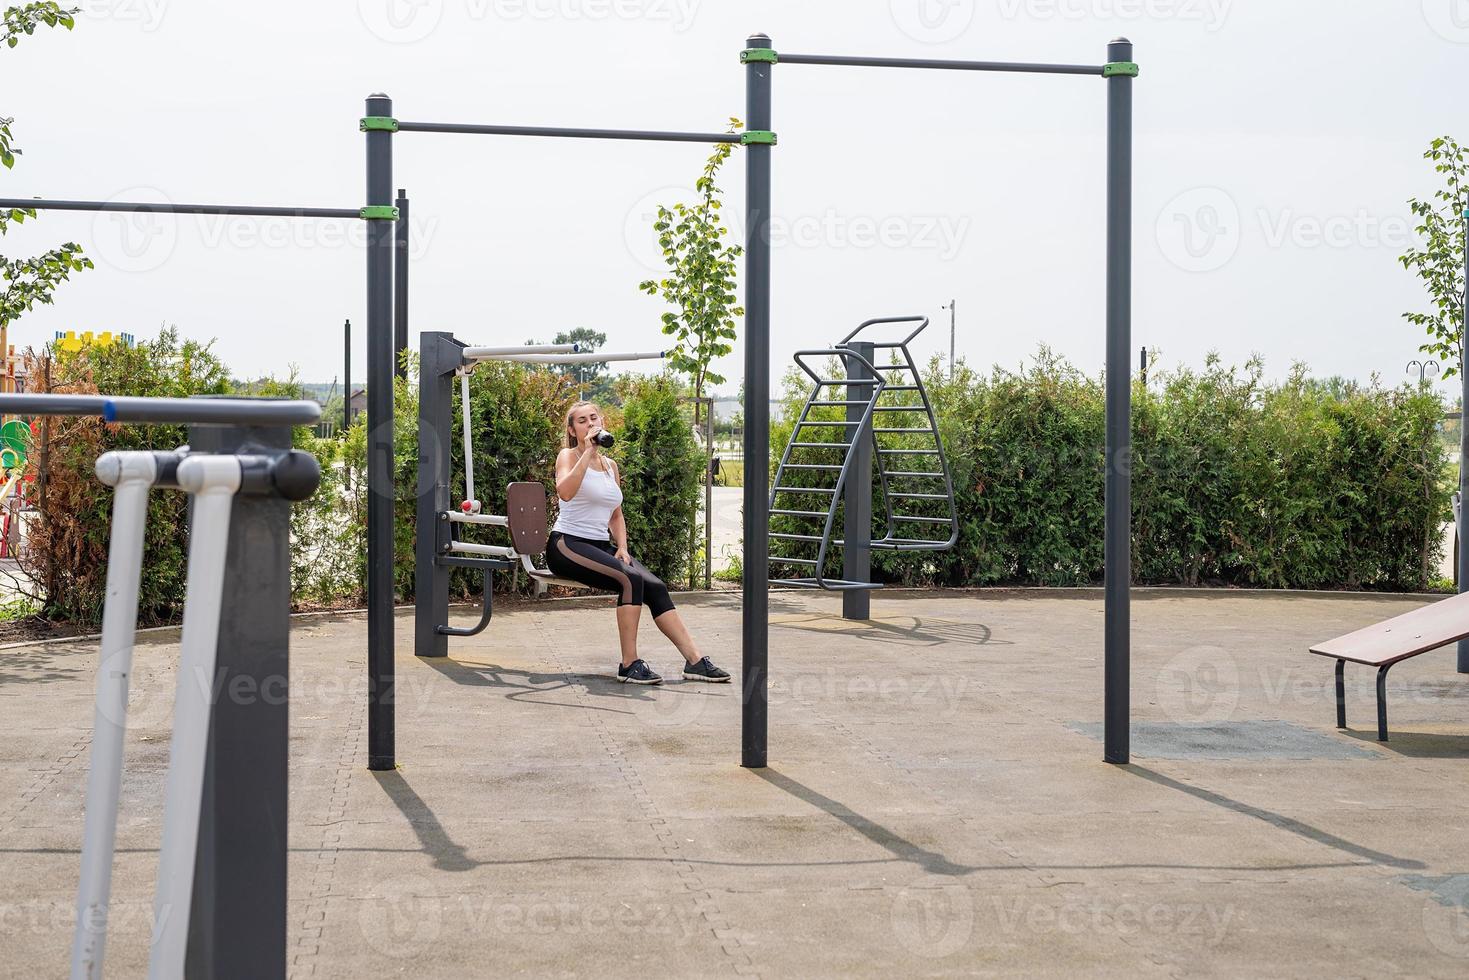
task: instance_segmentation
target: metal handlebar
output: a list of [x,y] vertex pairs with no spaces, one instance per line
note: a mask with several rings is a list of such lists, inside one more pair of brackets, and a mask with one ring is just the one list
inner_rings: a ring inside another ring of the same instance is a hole
[[863,330],[870,326],[882,324],[919,322],[920,326],[897,344],[906,346],[929,325],[929,317],[922,315],[911,315],[876,318],[865,321],[840,341],[838,346],[848,343]]
[[58,394],[2,394],[0,398],[0,412],[12,414],[66,416],[96,416],[110,422],[137,423],[184,423],[240,425],[312,425],[321,418],[321,406],[313,401],[277,399],[219,398],[208,397],[176,398],[125,397]]

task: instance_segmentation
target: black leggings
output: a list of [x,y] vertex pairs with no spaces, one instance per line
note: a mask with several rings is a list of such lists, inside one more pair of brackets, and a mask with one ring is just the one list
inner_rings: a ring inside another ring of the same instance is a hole
[[556,576],[572,580],[591,587],[617,594],[617,606],[646,604],[654,619],[675,608],[665,584],[634,558],[629,566],[615,557],[615,549],[610,541],[596,541],[553,531],[550,538],[547,553],[548,566]]

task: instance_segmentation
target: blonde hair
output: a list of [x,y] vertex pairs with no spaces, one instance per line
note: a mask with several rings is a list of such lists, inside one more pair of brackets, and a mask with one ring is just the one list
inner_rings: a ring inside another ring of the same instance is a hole
[[576,449],[579,443],[572,427],[573,416],[580,409],[588,407],[596,409],[600,415],[600,408],[595,402],[587,401],[578,401],[568,408],[565,419],[566,443],[567,448]]

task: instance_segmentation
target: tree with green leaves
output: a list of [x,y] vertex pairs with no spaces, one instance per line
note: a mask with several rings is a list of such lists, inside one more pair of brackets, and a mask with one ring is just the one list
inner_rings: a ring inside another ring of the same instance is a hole
[[[38,304],[50,304],[55,289],[73,273],[94,266],[76,243],[68,242],[38,256],[22,259],[14,259],[0,255],[0,327],[5,327]],[[32,35],[40,26],[73,28],[76,8],[67,9],[54,2],[35,2],[4,9],[0,35],[7,48],[14,48],[22,37]],[[9,170],[22,150],[13,145],[12,117],[0,117],[0,162]],[[0,211],[0,235],[4,234],[12,222],[17,223],[36,216],[34,209],[9,209]]]
[[[668,272],[664,279],[643,281],[639,288],[647,294],[660,296],[674,308],[662,314],[662,332],[678,341],[668,356],[669,367],[691,377],[694,397],[702,397],[706,385],[722,384],[726,379],[709,368],[712,361],[731,352],[738,318],[745,314],[736,294],[738,259],[744,248],[726,241],[729,231],[722,219],[723,193],[716,182],[720,169],[732,154],[732,144],[718,144],[694,186],[699,197],[695,204],[676,203],[671,207],[659,206],[653,226]],[[743,128],[739,119],[730,119],[730,133]],[[696,402],[695,425],[700,421]]]
[[[608,339],[606,334],[588,327],[579,327],[569,331],[564,331],[557,334],[551,343],[558,344],[578,344],[582,353],[592,353],[601,349]],[[586,362],[582,363],[552,365],[553,368],[577,378],[583,387],[594,383],[608,370],[608,362]]]
[[1444,376],[1449,377],[1463,369],[1463,343],[1465,238],[1463,212],[1469,205],[1469,173],[1466,169],[1466,151],[1452,138],[1445,136],[1433,140],[1423,158],[1431,161],[1444,183],[1428,200],[1413,199],[1408,203],[1418,223],[1419,245],[1400,257],[1403,266],[1423,279],[1431,304],[1430,312],[1412,312],[1404,314],[1406,320],[1424,329],[1430,339],[1418,349],[1436,358],[1445,366]]

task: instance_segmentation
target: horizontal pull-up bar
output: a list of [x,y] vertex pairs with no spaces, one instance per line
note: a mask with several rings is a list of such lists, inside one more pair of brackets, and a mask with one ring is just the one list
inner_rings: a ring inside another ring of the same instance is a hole
[[359,219],[365,217],[360,208],[299,208],[256,206],[211,205],[146,202],[52,200],[45,199],[2,198],[0,202],[0,210],[50,210],[104,212],[127,212],[236,215],[240,216]]
[[738,144],[745,142],[742,133],[714,133],[546,127],[396,121],[395,130],[401,132],[454,133],[463,134],[567,138]]
[[663,359],[667,356],[667,352],[653,352],[623,353],[606,353],[598,352],[561,355],[510,355],[492,358],[493,360],[543,364],[570,364]]
[[549,344],[496,347],[466,347],[461,354],[466,361],[473,360],[496,359],[507,356],[542,354],[563,354],[580,353],[580,343]]
[[936,59],[884,58],[876,57],[790,54],[780,51],[777,63],[785,64],[922,69],[992,72],[1032,73],[1102,76],[1106,73],[1106,65],[1085,65],[972,61]]
[[320,420],[321,408],[315,401],[229,398],[174,398],[118,397],[62,394],[0,394],[0,412],[8,414],[64,416],[96,416],[111,422],[140,423],[182,423],[248,425],[299,425],[312,424]]

